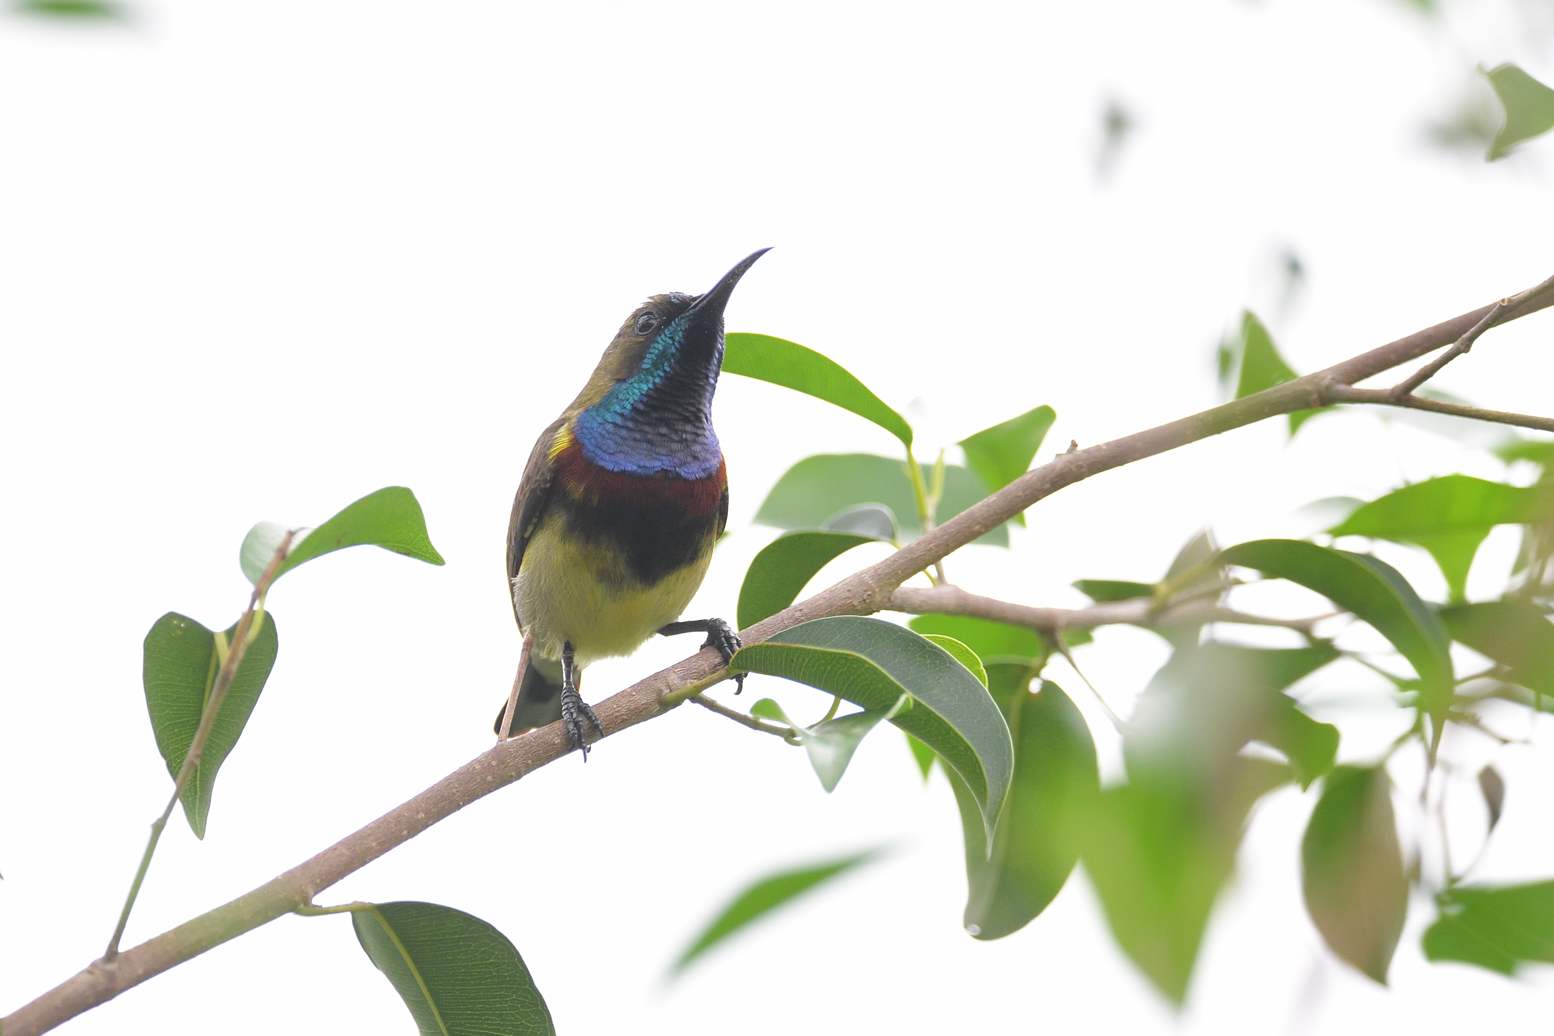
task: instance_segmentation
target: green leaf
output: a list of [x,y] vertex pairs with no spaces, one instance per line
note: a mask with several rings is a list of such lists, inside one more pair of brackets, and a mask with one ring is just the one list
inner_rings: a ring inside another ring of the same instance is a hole
[[989,681],[988,673],[981,659],[968,645],[954,637],[937,633],[923,633],[924,638],[939,647],[964,666],[984,687],[988,687]]
[[821,527],[823,531],[850,533],[867,536],[875,539],[894,543],[898,537],[898,525],[895,514],[887,507],[877,504],[860,504],[848,508],[828,518]]
[[[905,462],[870,454],[822,454],[800,460],[781,477],[760,506],[755,521],[782,529],[814,529],[842,510],[867,502],[889,509],[897,517],[903,534],[917,535],[923,532]],[[946,464],[944,489],[936,511],[936,521],[944,521],[988,495],[979,478],[966,467]],[[991,530],[975,542],[1001,546],[1008,545],[1007,525]],[[932,471],[920,464],[925,483],[932,481]]]
[[1406,918],[1408,903],[1408,882],[1396,832],[1388,778],[1384,769],[1340,766],[1327,776],[1302,841],[1303,890],[1308,912],[1331,951],[1383,986]]
[[1338,728],[1331,724],[1319,722],[1308,715],[1292,700],[1281,694],[1274,699],[1264,720],[1264,727],[1254,734],[1254,739],[1265,743],[1284,754],[1289,761],[1296,779],[1303,791],[1315,780],[1331,771],[1335,765],[1340,736]]
[[747,570],[740,592],[737,613],[738,627],[747,628],[789,606],[814,575],[828,563],[854,547],[877,540],[872,537],[848,533],[819,531],[799,531],[780,536],[756,555]]
[[[300,534],[293,543],[275,578],[312,559],[343,548],[359,545],[372,545],[437,565],[444,565],[444,560],[429,540],[421,507],[410,490],[402,487],[386,487],[357,500],[319,526]],[[252,583],[257,583],[284,536],[287,527],[262,521],[253,527],[245,538],[239,555],[243,572]]]
[[679,975],[692,963],[731,936],[780,907],[784,906],[820,885],[881,857],[884,852],[879,849],[871,849],[824,862],[775,873],[752,883],[729,902],[677,957],[671,968],[671,975]]
[[761,334],[735,332],[727,335],[722,370],[789,388],[825,401],[861,416],[889,432],[909,448],[913,437],[912,429],[904,418],[881,400],[848,371],[822,354],[787,340]]
[[[1265,326],[1252,311],[1244,311],[1239,330],[1239,339],[1230,344],[1232,355],[1241,358],[1235,397],[1239,399],[1294,379],[1298,376],[1278,352]],[[1313,409],[1292,412],[1288,418],[1289,432],[1292,437],[1303,423],[1321,411]]]
[[1432,961],[1454,961],[1471,964],[1507,975],[1515,974],[1524,963],[1554,963],[1554,880],[1510,886],[1457,886],[1444,890],[1437,898],[1439,917],[1422,936],[1425,956]]
[[1105,603],[1153,596],[1156,588],[1154,584],[1120,580],[1090,579],[1080,579],[1071,584],[1096,603]]
[[1362,506],[1329,530],[1334,536],[1359,535],[1418,545],[1430,552],[1442,569],[1454,600],[1464,598],[1468,571],[1482,541],[1494,525],[1544,521],[1554,516],[1554,494],[1546,487],[1523,488],[1456,474],[1410,484]]
[[903,732],[914,760],[925,782],[930,775],[935,757],[933,750],[914,736]]
[[350,911],[355,932],[366,955],[382,971],[405,1003],[423,1036],[546,1036],[555,1032],[549,1011],[517,949],[500,931],[481,919],[451,908],[424,902],[406,901],[363,905]]
[[1212,768],[1217,779],[1201,783],[1194,774],[1153,770],[1130,776],[1129,783],[1106,789],[1085,826],[1083,861],[1099,896],[1107,923],[1120,947],[1163,994],[1178,1005],[1184,1000],[1207,925],[1219,892],[1230,875],[1245,819],[1258,798],[1287,780],[1287,768],[1264,760],[1230,756]]
[[1027,471],[1047,432],[1055,420],[1055,411],[1044,404],[1016,417],[973,434],[959,443],[965,454],[968,465],[984,482],[989,491],[997,491]]
[[981,659],[1020,659],[1034,662],[1046,660],[1047,650],[1041,636],[1029,628],[975,617],[936,613],[929,613],[911,618],[908,623],[910,628],[923,636],[952,638],[964,644]]
[[[175,781],[189,750],[220,666],[215,633],[188,617],[169,612],[152,625],[143,643],[143,684],[155,741],[171,776]],[[217,772],[240,737],[275,662],[279,642],[273,613],[264,613],[254,619],[258,626],[230,685],[194,773],[180,796],[189,825],[198,838],[204,837]],[[229,645],[236,630],[235,625],[222,634]]]
[[924,742],[966,782],[984,815],[984,823],[990,831],[1009,788],[1013,765],[1013,747],[1004,717],[988,692],[958,660],[912,631],[875,618],[839,616],[812,620],[778,634],[766,642],[745,646],[731,660],[731,669],[783,677],[843,697],[868,710],[888,712],[905,692],[914,704],[892,721]]
[[1435,738],[1439,739],[1440,723],[1452,699],[1454,680],[1447,635],[1436,613],[1427,607],[1396,570],[1375,558],[1295,540],[1264,540],[1245,543],[1225,549],[1220,556],[1226,563],[1255,569],[1271,577],[1287,579],[1320,593],[1377,629],[1412,664],[1421,681],[1420,705],[1436,720]]
[[1487,157],[1491,161],[1502,158],[1518,145],[1554,128],[1554,90],[1537,80],[1515,64],[1506,63],[1486,71],[1480,70],[1488,79],[1505,112],[1504,123],[1491,144]]
[[1508,669],[1512,680],[1539,695],[1554,696],[1554,626],[1539,608],[1522,600],[1508,598],[1500,600],[1453,606],[1440,610],[1439,616],[1454,639]]
[[863,738],[883,720],[888,720],[911,707],[911,698],[904,693],[888,711],[867,710],[822,721],[810,727],[795,723],[773,699],[762,699],[751,706],[752,715],[779,720],[794,729],[813,769],[827,794],[835,790]]
[[1079,856],[1083,826],[1094,811],[1100,793],[1096,754],[1088,727],[1066,694],[1057,685],[1044,681],[1038,694],[1029,694],[1030,668],[1003,662],[995,666],[998,699],[1014,736],[1016,760],[1010,795],[997,824],[989,851],[976,804],[958,778],[950,777],[962,820],[968,883],[964,925],[969,934],[983,940],[997,939],[1017,931],[1043,911],[1063,887]]

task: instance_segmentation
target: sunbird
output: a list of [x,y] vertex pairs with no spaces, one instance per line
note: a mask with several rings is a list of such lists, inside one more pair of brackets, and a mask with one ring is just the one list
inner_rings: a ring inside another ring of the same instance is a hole
[[629,654],[652,635],[703,632],[727,662],[742,645],[724,619],[677,621],[705,577],[715,543],[726,525],[729,501],[725,462],[710,415],[725,348],[723,312],[735,285],[767,249],[760,249],[736,264],[704,295],[670,293],[651,296],[624,321],[579,395],[538,437],[522,475],[511,514],[507,540],[507,572],[515,618],[523,637],[523,651],[512,695],[496,720],[499,738],[561,720],[570,745],[587,756],[589,735],[602,736],[600,721],[578,692],[583,668],[595,659]]

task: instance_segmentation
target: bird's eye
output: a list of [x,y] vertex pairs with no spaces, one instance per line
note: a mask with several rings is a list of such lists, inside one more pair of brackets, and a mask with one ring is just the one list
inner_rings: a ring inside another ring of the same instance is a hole
[[656,314],[651,312],[645,312],[637,317],[634,327],[635,333],[639,335],[645,335],[653,331],[658,326],[658,318]]

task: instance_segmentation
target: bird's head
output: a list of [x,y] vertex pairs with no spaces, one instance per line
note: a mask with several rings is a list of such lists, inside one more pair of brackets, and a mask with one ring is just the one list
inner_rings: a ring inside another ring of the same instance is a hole
[[724,310],[734,288],[748,269],[769,249],[761,249],[744,258],[720,278],[711,289],[700,295],[671,292],[650,297],[623,322],[579,402],[586,406],[610,410],[628,410],[655,396],[710,396],[719,372],[724,348]]
[[671,473],[687,478],[703,478],[717,470],[723,459],[711,422],[711,404],[724,352],[723,311],[736,284],[766,249],[750,254],[722,276],[708,292],[697,296],[676,293],[655,296],[634,311],[621,327],[586,387],[573,404],[575,436],[589,460],[610,470],[639,474]]

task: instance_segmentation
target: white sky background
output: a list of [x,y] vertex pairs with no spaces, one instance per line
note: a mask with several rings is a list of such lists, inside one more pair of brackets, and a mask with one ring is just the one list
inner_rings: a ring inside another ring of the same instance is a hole
[[[508,506],[533,437],[575,393],[620,320],[649,292],[702,289],[753,247],[775,245],[734,295],[729,327],[783,335],[827,352],[917,419],[925,450],[1044,401],[1060,414],[1044,454],[1140,429],[1216,402],[1211,345],[1244,304],[1260,309],[1293,365],[1311,370],[1535,283],[1550,273],[1552,143],[1495,166],[1428,146],[1421,125],[1449,113],[1475,64],[1517,60],[1549,81],[1553,18],[1525,3],[1450,4],[1443,23],[1383,1],[975,6],[784,4],[761,14],[736,5],[253,3],[137,2],[129,25],[85,27],[0,18],[0,414],[5,486],[4,679],[0,739],[0,1009],[10,1010],[99,954],[166,786],[139,687],[141,637],[166,609],[224,627],[246,599],[236,546],[256,519],[307,523],[386,483],[414,487],[447,568],[357,549],[308,566],[272,594],[282,651],[260,706],[221,775],[204,844],[174,817],[129,930],[132,944],[256,885],[388,809],[485,748],[518,651],[501,575]],[[562,1032],[1130,1031],[1183,1033],[1544,1030],[1552,986],[1422,963],[1416,937],[1433,912],[1417,898],[1387,993],[1331,962],[1300,906],[1295,847],[1312,800],[1281,791],[1256,815],[1238,876],[1212,923],[1186,1012],[1175,1015],[1114,948],[1083,876],[1027,930],[989,945],[959,933],[964,885],[956,811],[942,779],[921,788],[902,740],[885,732],[866,742],[837,793],[824,796],[800,753],[690,707],[554,765],[464,811],[320,896],[320,901],[424,899],[472,911],[509,935],[532,968]],[[1081,484],[1036,507],[1013,555],[975,548],[949,563],[959,582],[1034,604],[1074,604],[1074,577],[1154,578],[1203,522],[1227,540],[1310,531],[1291,510],[1329,494],[1376,495],[1407,477],[1499,469],[1437,436],[1360,415],[1314,423],[1288,448],[1270,423]],[[148,983],[73,1023],[70,1032],[411,1032],[403,1007],[339,918],[283,919]],[[733,531],[691,613],[731,615],[746,561],[774,534],[749,519],[778,474],[813,451],[893,449],[881,430],[799,396],[729,377],[715,409],[733,480]],[[885,842],[896,855],[791,909],[666,989],[665,965],[723,899],[763,871]],[[1493,333],[1440,384],[1486,406],[1549,413],[1548,316]],[[1496,756],[1511,785],[1505,820],[1478,874],[1504,880],[1554,875],[1545,796],[1554,763],[1517,748]],[[1109,629],[1080,656],[1094,682],[1124,707],[1165,655],[1149,634]],[[1341,753],[1364,760],[1399,721],[1375,685],[1350,672],[1329,689],[1377,719]],[[1108,184],[1092,175],[1105,97],[1119,97],[1141,123]],[[683,638],[589,670],[594,699],[691,651]],[[1278,308],[1280,248],[1299,254],[1310,276],[1291,309]],[[1497,536],[1473,583],[1492,593],[1511,548]],[[1395,552],[1428,595],[1444,589],[1429,563]],[[1471,801],[1461,813],[1463,856],[1479,837]],[[797,688],[781,695],[802,713],[823,703]],[[1105,754],[1112,735],[1081,695]],[[756,677],[747,700],[778,689]]]

